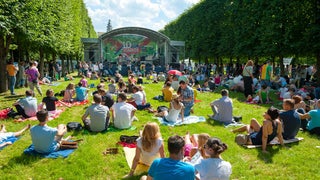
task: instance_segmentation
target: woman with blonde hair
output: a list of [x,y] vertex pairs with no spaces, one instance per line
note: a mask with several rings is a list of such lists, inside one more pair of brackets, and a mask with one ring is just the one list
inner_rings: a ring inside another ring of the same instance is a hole
[[189,132],[187,132],[187,133],[185,136],[185,143],[186,141],[184,148],[185,149],[184,154],[185,158],[193,164],[195,164],[199,163],[201,159],[205,159],[209,157],[205,153],[205,151],[203,147],[206,143],[207,141],[210,137],[210,135],[206,133],[194,134],[191,137]]
[[244,94],[246,98],[249,95],[253,96],[253,86],[252,88],[253,80],[253,64],[254,64],[252,60],[248,60],[248,61],[243,69],[243,74],[242,72],[244,84]]
[[150,122],[145,125],[141,135],[142,136],[137,139],[137,144],[135,156],[132,163],[131,169],[128,175],[126,176],[133,176],[135,170],[138,164],[142,164],[148,166],[152,164],[153,160],[160,157],[163,158],[165,157],[164,152],[163,139],[162,141],[159,125],[154,122]]

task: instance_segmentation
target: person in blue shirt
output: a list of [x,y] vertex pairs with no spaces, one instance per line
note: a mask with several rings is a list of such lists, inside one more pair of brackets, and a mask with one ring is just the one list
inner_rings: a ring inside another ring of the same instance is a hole
[[169,158],[161,158],[155,159],[151,165],[149,170],[148,172],[148,176],[142,176],[141,179],[144,180],[194,180],[195,178],[195,171],[194,167],[190,164],[183,162],[182,160],[184,156],[184,150],[185,140],[181,137],[177,135],[175,135],[168,138],[168,144]]
[[81,82],[79,82],[78,85],[75,90],[76,92],[76,101],[80,101],[80,102],[85,100],[87,99],[89,90],[87,88],[83,87]]
[[[312,110],[305,114],[299,114],[301,120],[305,120],[308,121],[307,126],[302,128],[308,131],[312,134],[320,135],[320,100],[318,100],[316,104],[317,109]],[[308,119],[310,120],[307,120]]]
[[36,152],[46,154],[59,150],[60,146],[60,141],[61,143],[62,138],[67,131],[66,125],[62,124],[58,125],[58,127],[56,128],[49,127],[47,124],[48,118],[48,111],[44,110],[41,110],[36,113],[38,121],[39,119],[39,124],[32,127],[31,127],[30,131],[32,142],[34,146]]

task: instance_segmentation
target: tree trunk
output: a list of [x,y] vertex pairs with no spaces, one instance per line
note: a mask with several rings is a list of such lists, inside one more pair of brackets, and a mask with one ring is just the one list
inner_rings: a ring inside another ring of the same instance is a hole
[[70,74],[70,63],[71,59],[70,61],[71,57],[69,54],[67,57],[67,73]]
[[279,57],[280,73],[282,77],[285,73],[285,70],[283,62],[283,56],[282,55],[280,56]]
[[65,62],[64,64],[66,56],[67,55],[60,55],[62,70],[62,75],[64,78],[65,74]]
[[39,50],[39,54],[40,62],[39,61],[40,69],[40,75],[43,77],[45,77],[44,70],[44,51],[41,47]]
[[7,82],[6,65],[6,60],[8,53],[9,49],[9,45],[10,45],[12,39],[11,36],[5,36],[7,37],[0,36],[0,75],[1,79],[0,84],[0,93],[5,92],[8,90]]

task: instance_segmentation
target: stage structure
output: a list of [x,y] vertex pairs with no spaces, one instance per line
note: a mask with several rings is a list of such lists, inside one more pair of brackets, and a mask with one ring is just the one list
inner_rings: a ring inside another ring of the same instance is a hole
[[82,38],[81,40],[83,44],[84,50],[84,60],[87,61],[97,62],[98,61],[106,61],[110,63],[122,63],[128,61],[137,61],[163,66],[169,63],[178,63],[180,59],[185,59],[185,43],[182,41],[171,41],[168,37],[163,34],[149,29],[138,27],[126,27],[124,28],[119,28],[108,32],[101,35],[97,38]]

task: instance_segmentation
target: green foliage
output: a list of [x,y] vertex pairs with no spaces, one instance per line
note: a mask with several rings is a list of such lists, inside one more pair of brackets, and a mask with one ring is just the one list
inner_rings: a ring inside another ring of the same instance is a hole
[[[79,144],[79,148],[66,159],[44,159],[23,155],[22,151],[31,144],[30,132],[26,132],[19,140],[12,145],[7,147],[0,152],[0,169],[1,179],[57,179],[61,178],[66,179],[120,179],[129,172],[130,169],[126,162],[124,154],[120,146],[118,154],[105,156],[101,154],[106,148],[115,147],[121,134],[131,135],[138,135],[140,130],[142,130],[145,123],[151,121],[157,122],[148,111],[137,111],[136,115],[140,121],[134,121],[135,130],[125,130],[113,132],[99,133],[88,133],[83,131],[78,133],[68,132],[67,135],[73,135],[75,140],[82,138],[84,141]],[[226,128],[222,125],[211,120],[207,120],[207,122],[173,127],[160,125],[161,132],[164,142],[166,155],[168,156],[167,145],[167,140],[169,136],[176,134],[183,136],[188,130],[191,134],[205,132],[210,134],[211,136],[218,137],[228,145],[228,149],[222,154],[223,159],[230,162],[232,166],[232,174],[231,179],[318,179],[320,176],[318,172],[320,163],[316,146],[319,146],[319,138],[315,137],[303,132],[299,132],[298,136],[305,138],[301,142],[288,145],[288,149],[275,146],[266,148],[271,154],[263,154],[259,148],[255,149],[246,149],[239,146],[234,142],[235,134],[231,133],[232,128]],[[249,123],[251,118],[255,118],[261,123],[263,119],[262,115],[270,105],[257,106],[244,103],[244,95],[241,93],[231,92],[229,96],[233,99],[234,107],[234,115],[242,115],[243,119],[243,123]],[[88,105],[83,106],[76,106],[66,109],[59,118],[48,122],[48,126],[57,126],[58,124],[70,122],[81,122],[81,117]],[[196,98],[202,101],[194,105],[195,115],[208,117],[206,115],[212,113],[208,103],[220,97],[219,89],[212,93],[198,93]],[[147,98],[154,108],[160,105],[169,105],[165,102],[160,102],[152,99],[152,97],[161,94],[162,83],[156,84],[151,83],[143,85],[147,94]],[[19,123],[15,123],[10,119],[0,121],[0,123],[6,125],[8,131],[17,131],[29,123],[33,125],[38,123],[35,121],[31,121]],[[0,95],[0,109],[10,106],[17,99],[6,93]],[[70,81],[64,82],[61,81],[59,86],[49,86],[45,85],[41,86],[43,92],[50,88],[57,92],[63,90]],[[280,108],[281,104],[277,99],[272,93],[273,106]],[[26,88],[15,90],[19,95],[23,95]],[[38,102],[42,101],[42,97],[37,96]],[[76,83],[80,80],[76,78],[72,83]],[[89,84],[99,82],[89,80]],[[131,179],[139,179],[138,175]],[[89,89],[92,92],[96,89]]]
[[305,0],[278,1],[258,0],[243,0],[239,1],[227,0],[203,0],[186,11],[174,21],[166,25],[162,32],[172,39],[182,40],[186,41],[187,57],[203,60],[203,59],[220,57],[231,58],[247,58],[279,57],[294,56],[299,57],[314,56],[319,50],[320,43],[319,26],[319,6],[316,5],[316,0],[309,1]]

